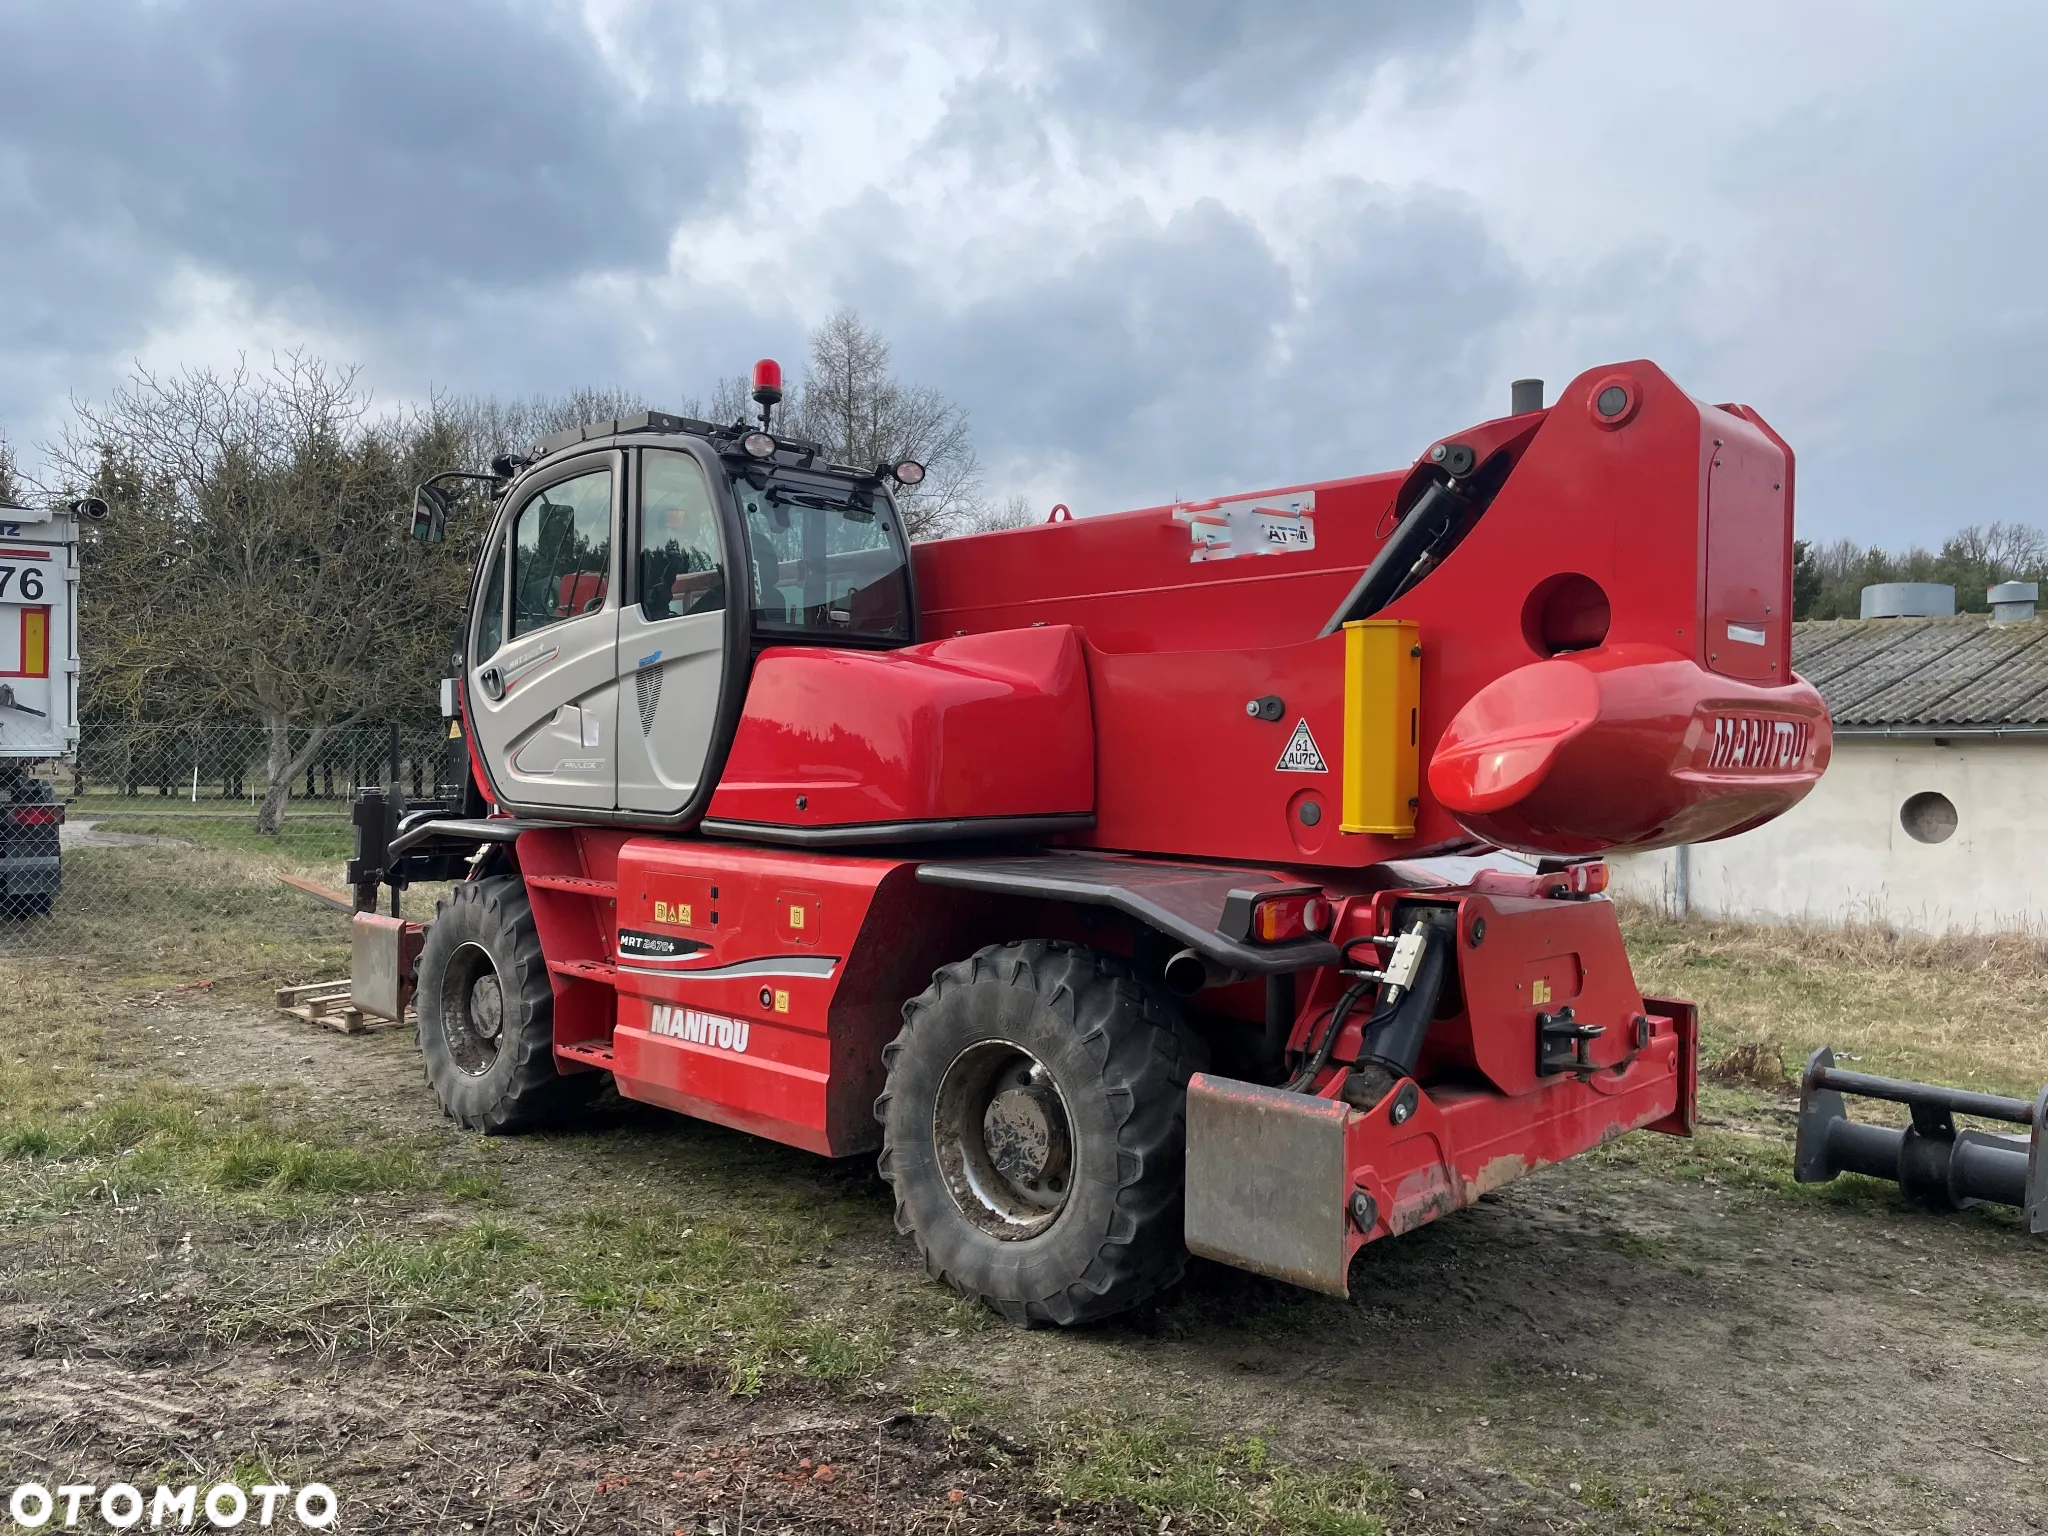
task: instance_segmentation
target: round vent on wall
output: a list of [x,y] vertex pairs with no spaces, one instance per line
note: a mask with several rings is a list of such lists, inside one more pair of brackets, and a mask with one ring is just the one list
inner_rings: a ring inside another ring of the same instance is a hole
[[1933,844],[1944,842],[1954,834],[1959,822],[1958,813],[1951,799],[1938,792],[1928,791],[1914,794],[1905,801],[1900,812],[1901,825],[1908,835],[1920,843]]

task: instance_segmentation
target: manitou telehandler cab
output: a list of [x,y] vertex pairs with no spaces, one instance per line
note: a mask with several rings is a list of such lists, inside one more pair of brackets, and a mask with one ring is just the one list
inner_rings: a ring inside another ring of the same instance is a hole
[[[553,1121],[599,1087],[836,1158],[872,1150],[931,1272],[1019,1323],[1077,1323],[1129,1308],[1177,1279],[1190,1252],[1341,1295],[1354,1253],[1635,1127],[1685,1135],[1693,1125],[1697,1043],[1692,1005],[1644,996],[1634,981],[1597,856],[1739,833],[1798,802],[1828,761],[1829,717],[1789,662],[1793,454],[1751,408],[1693,401],[1647,361],[1585,373],[1558,398],[1441,438],[1407,470],[909,546],[895,499],[918,465],[845,465],[772,429],[779,374],[757,370],[758,427],[648,415],[584,427],[499,464],[452,697],[471,756],[467,807],[397,817],[377,801],[359,807],[357,1001],[393,1018],[415,1000],[429,1079],[461,1125],[501,1133]],[[426,930],[373,913],[382,883],[461,879]],[[1495,849],[1530,855],[1535,873],[1484,870],[1452,884],[1417,861]],[[422,488],[418,529],[435,535],[454,479]]]

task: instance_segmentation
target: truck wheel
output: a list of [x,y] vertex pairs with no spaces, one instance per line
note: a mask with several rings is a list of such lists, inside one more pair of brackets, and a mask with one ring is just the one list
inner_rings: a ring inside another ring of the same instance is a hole
[[888,1079],[875,1111],[885,1131],[879,1169],[894,1189],[898,1229],[915,1237],[930,1274],[1020,1325],[1086,1323],[1132,1308],[1178,1280],[1184,1270],[1183,1191],[1186,1084],[1207,1055],[1164,992],[1141,983],[1121,959],[1068,943],[1024,942],[992,946],[937,972],[930,988],[905,1007],[905,1027],[884,1053]]
[[463,1127],[496,1135],[524,1131],[556,1121],[590,1096],[599,1083],[598,1073],[559,1074],[552,1050],[552,986],[522,881],[516,874],[460,884],[438,907],[418,960],[416,1002],[426,1075],[445,1111]]

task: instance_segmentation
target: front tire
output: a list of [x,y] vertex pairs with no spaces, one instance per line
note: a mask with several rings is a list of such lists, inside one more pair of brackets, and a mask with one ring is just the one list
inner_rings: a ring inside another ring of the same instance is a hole
[[1088,1323],[1135,1307],[1177,1281],[1184,1270],[1183,1201],[1186,1084],[1207,1054],[1163,990],[1146,985],[1117,957],[1068,943],[1026,942],[993,946],[936,973],[931,987],[905,1007],[905,1028],[884,1053],[889,1076],[875,1112],[885,1131],[879,1170],[895,1190],[897,1228],[915,1238],[930,1274],[1020,1325]]
[[551,982],[522,880],[512,874],[461,884],[441,903],[426,936],[418,963],[416,999],[420,1042],[427,1077],[446,1112],[462,1126],[490,1134],[516,1133],[554,1123],[590,1097],[600,1082],[599,1073],[560,1074],[553,1058]]

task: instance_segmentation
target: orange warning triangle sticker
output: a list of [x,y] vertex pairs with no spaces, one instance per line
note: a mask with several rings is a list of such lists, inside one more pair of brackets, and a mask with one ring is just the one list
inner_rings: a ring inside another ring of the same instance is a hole
[[1324,773],[1330,771],[1316,744],[1305,717],[1299,719],[1292,735],[1276,766],[1277,771]]

